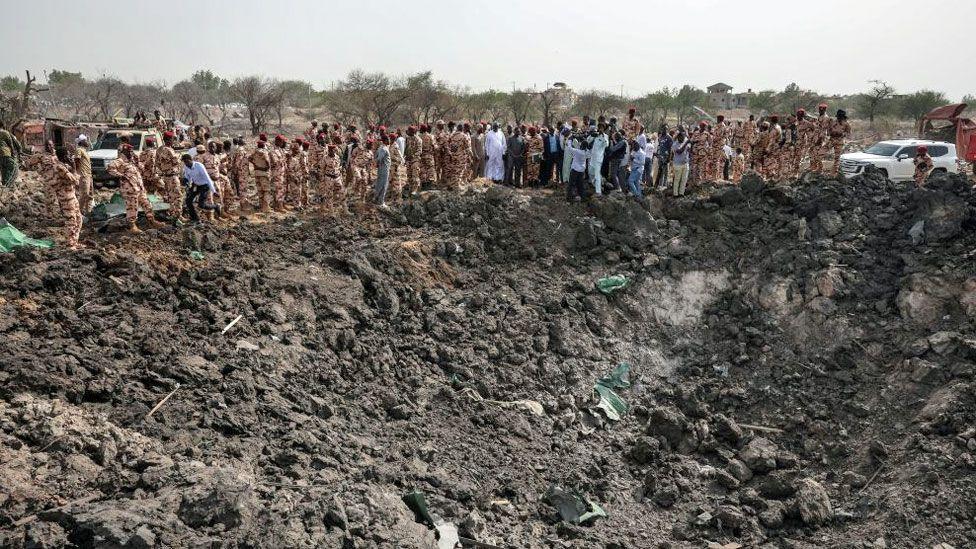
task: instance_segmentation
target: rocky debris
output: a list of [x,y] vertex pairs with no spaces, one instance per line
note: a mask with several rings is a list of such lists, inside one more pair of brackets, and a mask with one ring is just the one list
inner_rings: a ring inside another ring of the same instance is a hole
[[[379,218],[240,223],[152,235],[100,235],[84,253],[24,250],[0,256],[0,336],[4,337],[0,388],[0,546],[213,546],[433,547],[433,534],[399,499],[415,489],[463,536],[502,546],[631,547],[656,546],[874,546],[879,538],[888,546],[974,545],[971,474],[976,468],[976,341],[976,272],[973,268],[972,192],[956,177],[934,175],[924,193],[870,171],[849,181],[806,174],[801,181],[768,184],[748,173],[739,187],[703,183],[692,197],[637,202],[614,196],[591,204],[566,204],[560,197],[499,187],[456,194],[432,191]],[[588,412],[596,379],[621,361],[634,366],[622,420],[597,424]],[[552,483],[599,501],[608,516],[585,527],[559,521],[541,497]],[[609,297],[598,292],[593,282],[619,273],[631,283]],[[180,389],[149,418],[147,413],[179,384]],[[206,251],[202,262],[188,259],[190,249]],[[220,330],[240,314],[242,320],[226,335]]]

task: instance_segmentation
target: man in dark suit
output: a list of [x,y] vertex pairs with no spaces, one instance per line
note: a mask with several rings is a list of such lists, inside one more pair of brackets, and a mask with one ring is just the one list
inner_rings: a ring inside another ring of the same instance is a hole
[[561,183],[562,172],[561,168],[562,164],[563,151],[558,134],[550,127],[548,130],[544,129],[543,138],[543,156],[542,161],[541,184],[544,187],[548,186],[553,175],[554,167],[556,174],[556,181]]
[[525,145],[524,138],[519,127],[514,127],[507,140],[506,177],[506,184],[517,187],[521,187],[524,164]]

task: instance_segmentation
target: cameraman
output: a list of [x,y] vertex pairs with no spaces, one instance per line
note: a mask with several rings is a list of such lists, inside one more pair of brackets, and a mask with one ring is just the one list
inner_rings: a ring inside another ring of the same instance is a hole
[[[592,164],[591,150],[592,145],[585,140],[579,139],[571,135],[566,142],[564,153],[571,156],[571,169],[568,183],[567,184],[567,201],[580,201],[586,198],[585,180],[586,159],[590,159]],[[599,195],[599,187],[597,187],[597,195]],[[599,185],[598,179],[596,184]]]

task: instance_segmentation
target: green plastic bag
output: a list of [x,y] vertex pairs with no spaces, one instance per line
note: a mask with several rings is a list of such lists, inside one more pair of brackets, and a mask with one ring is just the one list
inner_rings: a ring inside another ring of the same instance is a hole
[[594,386],[594,390],[599,397],[598,408],[602,409],[609,419],[615,421],[619,421],[629,408],[625,401],[615,392],[615,389],[628,388],[632,385],[626,378],[630,371],[630,365],[626,363],[621,363],[612,371],[610,375],[598,379]]
[[194,251],[190,251],[189,256],[191,259],[199,261],[204,259],[204,255],[203,253],[199,251],[193,250]]
[[11,252],[15,247],[27,245],[39,248],[51,248],[54,244],[52,240],[30,238],[20,231],[15,227],[4,220],[0,220],[0,253],[4,253]]
[[606,295],[611,295],[616,292],[627,287],[629,283],[629,281],[625,275],[614,275],[613,276],[602,278],[596,281],[596,288],[602,293]]

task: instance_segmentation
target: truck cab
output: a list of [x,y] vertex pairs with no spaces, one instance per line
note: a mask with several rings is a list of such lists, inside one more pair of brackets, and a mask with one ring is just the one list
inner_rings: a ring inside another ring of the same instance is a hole
[[958,172],[956,145],[947,142],[916,139],[904,139],[878,142],[861,152],[843,154],[840,158],[840,170],[848,179],[862,173],[867,165],[873,165],[892,181],[904,181],[913,179],[915,169],[913,161],[916,155],[918,146],[925,145],[934,163],[934,172],[942,171],[954,173]]
[[113,178],[107,171],[108,165],[118,157],[118,149],[123,135],[127,135],[135,153],[144,150],[147,137],[154,137],[158,147],[162,143],[161,136],[155,128],[126,128],[124,129],[110,129],[101,134],[88,153],[91,159],[93,179],[97,182],[112,182]]

